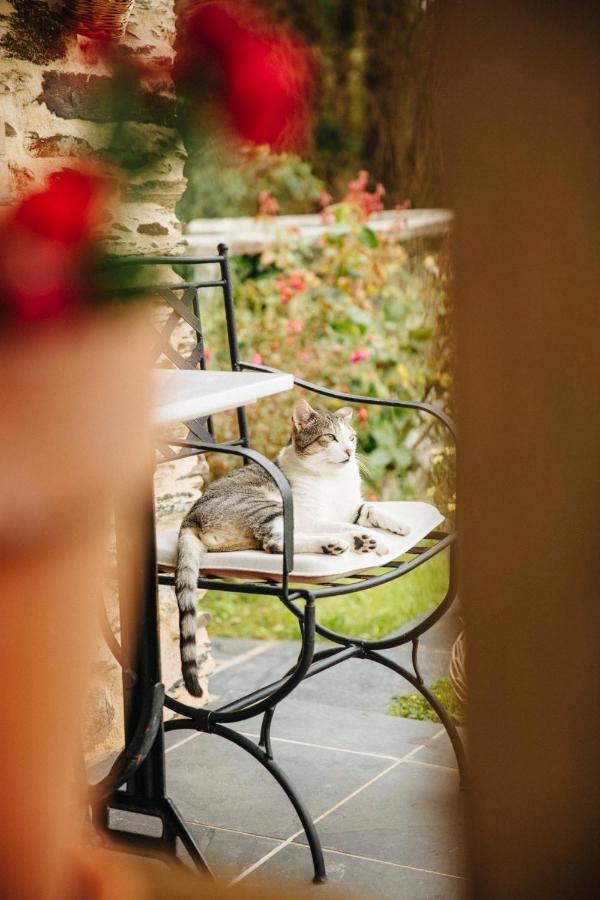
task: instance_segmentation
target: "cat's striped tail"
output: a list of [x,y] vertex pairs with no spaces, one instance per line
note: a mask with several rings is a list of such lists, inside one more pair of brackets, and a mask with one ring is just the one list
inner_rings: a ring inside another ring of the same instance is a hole
[[196,626],[197,582],[200,558],[205,548],[201,541],[191,528],[182,528],[178,536],[177,557],[175,576],[175,589],[179,610],[180,646],[183,679],[188,692],[195,697],[201,697],[203,692],[198,679],[196,635]]

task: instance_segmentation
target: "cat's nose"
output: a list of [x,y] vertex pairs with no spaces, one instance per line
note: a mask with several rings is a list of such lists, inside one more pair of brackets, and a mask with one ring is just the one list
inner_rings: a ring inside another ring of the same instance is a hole
[[352,455],[352,448],[345,448],[345,452],[348,457],[351,457]]

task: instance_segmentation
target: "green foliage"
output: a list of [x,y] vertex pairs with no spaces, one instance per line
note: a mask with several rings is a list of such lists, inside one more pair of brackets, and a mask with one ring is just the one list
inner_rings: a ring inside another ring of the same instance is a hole
[[[293,235],[283,235],[279,243],[258,257],[235,259],[236,306],[240,349],[244,361],[264,363],[340,391],[378,398],[426,399],[447,407],[450,385],[450,348],[445,337],[447,276],[442,253],[436,256],[416,251],[410,256],[400,243],[369,228],[366,216],[353,204],[344,203],[328,208],[329,233],[310,244]],[[354,417],[369,495],[381,499],[431,496],[448,511],[448,468],[437,467],[436,478],[426,476],[445,447],[445,436],[429,416],[359,404]],[[287,440],[293,395],[268,398],[248,409],[254,447],[272,458]],[[226,339],[220,306],[205,303],[202,315],[214,366],[227,366]],[[235,416],[226,417],[218,436],[224,440],[234,435]],[[213,469],[218,475],[228,463],[215,460]],[[336,407],[315,397],[314,403]],[[454,462],[449,454],[444,462]]]
[[178,207],[178,216],[185,222],[198,217],[254,216],[259,212],[258,198],[262,191],[275,196],[279,209],[290,214],[313,212],[319,209],[319,198],[324,185],[313,173],[309,164],[296,155],[289,153],[272,154],[266,146],[243,149],[225,146],[222,142],[194,141],[190,136],[188,140],[189,160],[186,166],[187,189]]
[[[440,722],[439,718],[427,701],[419,692],[405,695],[398,695],[393,698],[388,711],[389,715],[419,720]],[[430,685],[429,688],[441,702],[450,715],[456,725],[465,725],[466,710],[456,694],[449,680],[444,678]]]
[[[441,554],[396,581],[370,590],[328,599],[319,604],[318,613],[319,621],[333,630],[375,640],[383,637],[413,618],[439,603],[447,588],[448,578],[448,560]],[[266,639],[298,639],[297,621],[275,597],[241,595],[211,590],[201,604],[202,608],[209,610],[213,618],[210,627],[211,636]]]

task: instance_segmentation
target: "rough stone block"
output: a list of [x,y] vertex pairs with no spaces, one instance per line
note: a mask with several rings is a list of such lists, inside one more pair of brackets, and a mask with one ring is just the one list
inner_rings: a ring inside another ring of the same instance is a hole
[[29,132],[25,137],[25,147],[33,157],[43,158],[50,157],[82,157],[94,155],[94,149],[87,140],[71,135],[57,134],[42,138],[37,132]]
[[114,91],[114,82],[108,76],[89,75],[81,73],[63,72],[48,70],[43,74],[42,91],[39,100],[45,103],[49,110],[61,118],[70,119],[76,118],[96,122],[112,122],[118,119],[124,119],[167,126],[173,126],[175,122],[175,105],[173,97],[164,94],[141,91],[131,94],[124,107],[122,97],[118,97]]

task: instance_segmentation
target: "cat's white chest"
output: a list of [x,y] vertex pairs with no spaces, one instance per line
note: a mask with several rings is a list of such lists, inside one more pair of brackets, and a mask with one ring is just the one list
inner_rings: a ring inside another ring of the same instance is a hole
[[315,476],[296,471],[289,474],[294,500],[294,523],[297,530],[308,532],[318,530],[320,521],[351,522],[362,500],[360,478],[357,466],[349,463],[345,470],[327,475]]

